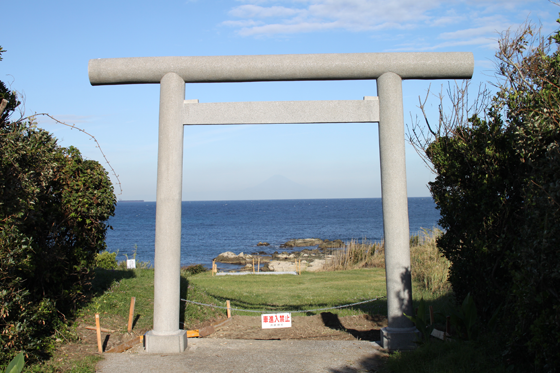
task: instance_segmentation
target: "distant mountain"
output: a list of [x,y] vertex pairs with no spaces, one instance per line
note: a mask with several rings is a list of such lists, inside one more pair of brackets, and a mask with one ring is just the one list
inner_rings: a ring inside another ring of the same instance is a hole
[[236,199],[244,199],[248,200],[255,199],[295,199],[318,198],[324,198],[325,193],[321,190],[310,188],[295,182],[282,175],[274,175],[268,179],[252,187],[246,188],[233,193]]

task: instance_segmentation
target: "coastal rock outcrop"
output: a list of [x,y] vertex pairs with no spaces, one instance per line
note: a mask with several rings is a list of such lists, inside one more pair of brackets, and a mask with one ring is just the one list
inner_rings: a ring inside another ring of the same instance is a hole
[[289,271],[296,271],[297,267],[304,271],[319,271],[323,269],[324,265],[329,263],[332,259],[334,253],[342,242],[341,240],[332,241],[316,239],[301,239],[297,240],[292,240],[295,245],[315,246],[310,244],[319,242],[327,244],[323,247],[313,248],[305,248],[300,251],[280,252],[277,251],[272,254],[265,254],[265,252],[256,252],[252,254],[245,254],[242,252],[237,255],[231,251],[223,252],[214,259],[216,262],[241,265],[246,266],[237,270],[243,272],[253,270],[253,259],[255,267],[260,262],[260,272],[272,271],[276,272]]
[[219,255],[214,259],[216,262],[232,264],[247,264],[248,260],[252,261],[253,257],[253,256],[249,254],[244,254],[242,251],[241,253],[237,255],[232,252],[229,251],[222,253]]
[[317,246],[322,249],[329,248],[341,248],[345,246],[344,242],[342,240],[338,239],[339,240],[330,241],[327,239],[325,239],[322,243]]
[[314,238],[305,238],[303,239],[297,239],[291,240],[279,246],[282,248],[293,247],[301,247],[314,246],[319,245],[324,242],[322,239]]
[[256,245],[259,246],[269,246],[271,245],[267,242],[260,242]]

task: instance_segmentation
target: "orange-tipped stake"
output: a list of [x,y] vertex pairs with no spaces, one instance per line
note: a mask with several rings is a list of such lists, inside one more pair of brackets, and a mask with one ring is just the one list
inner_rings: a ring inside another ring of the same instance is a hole
[[227,317],[230,318],[231,318],[231,313],[230,300],[228,300],[226,301],[227,313]]
[[96,323],[97,339],[98,347],[98,351],[99,353],[103,353],[101,338],[101,331],[99,315],[97,312],[95,315]]
[[132,297],[131,300],[129,313],[128,328],[128,329],[129,334],[132,330],[133,319],[135,307],[135,297]]

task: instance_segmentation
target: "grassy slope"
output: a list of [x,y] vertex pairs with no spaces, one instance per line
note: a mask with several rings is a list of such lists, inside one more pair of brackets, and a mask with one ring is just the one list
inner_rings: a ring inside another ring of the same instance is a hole
[[[373,268],[331,272],[304,273],[300,276],[287,275],[255,276],[212,276],[209,272],[191,276],[184,273],[181,282],[181,298],[217,305],[225,305],[225,300],[229,299],[235,308],[277,311],[320,308],[347,304],[378,297],[385,296],[385,276],[384,269]],[[135,330],[150,329],[153,321],[153,270],[147,269],[139,270],[119,271],[98,270],[94,286],[95,295],[89,303],[80,310],[77,322],[94,325],[94,313],[100,313],[103,326],[124,333],[126,330],[131,296],[136,297],[136,318]],[[224,317],[224,310],[189,304],[183,307],[183,320],[187,329],[206,320]],[[61,357],[55,355],[48,365],[30,371],[51,371],[94,372],[95,361],[94,357],[96,349],[92,347],[92,354],[75,363],[76,369],[72,370],[57,368],[55,361]],[[362,313],[377,314],[386,314],[386,300],[382,299],[375,302],[332,311],[342,316]],[[413,290],[415,303],[422,297],[438,311],[443,312],[448,306],[450,294],[436,295],[418,290]],[[236,310],[235,314],[245,314]],[[71,326],[67,335],[71,335]]]
[[[212,276],[208,273],[201,274],[194,276],[190,279],[190,286],[203,292],[218,305],[225,305],[225,300],[230,300],[232,307],[244,309],[263,310],[274,312],[316,309],[343,305],[384,296],[386,292],[385,287],[385,275],[383,269],[361,269],[349,271],[308,273],[304,271],[301,276],[287,275],[280,275]],[[368,313],[384,313],[386,308],[385,300],[375,302],[335,311],[341,315]],[[258,314],[235,311],[237,314],[254,315]],[[188,308],[197,307],[189,304]]]

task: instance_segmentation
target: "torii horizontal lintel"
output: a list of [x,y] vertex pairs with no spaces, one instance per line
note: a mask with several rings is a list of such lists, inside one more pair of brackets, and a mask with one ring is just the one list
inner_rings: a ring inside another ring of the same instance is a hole
[[93,59],[88,62],[89,77],[91,85],[142,84],[159,83],[165,74],[172,72],[177,74],[187,83],[278,81],[334,80],[357,80],[376,79],[385,73],[392,72],[404,79],[471,79],[474,68],[474,55],[469,52],[412,52],[410,53],[366,53],[318,54],[262,55],[222,56],[152,57]]
[[363,100],[345,100],[305,101],[271,101],[249,102],[203,103],[198,103],[194,100],[185,101],[183,108],[183,124],[190,125],[252,124],[277,124],[300,123],[364,123],[379,122],[379,102],[377,97],[366,96]]

